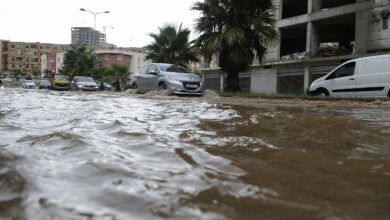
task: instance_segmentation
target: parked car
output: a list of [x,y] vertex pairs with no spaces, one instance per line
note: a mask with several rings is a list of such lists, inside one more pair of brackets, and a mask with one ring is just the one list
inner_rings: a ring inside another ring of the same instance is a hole
[[31,89],[35,89],[35,85],[34,81],[30,80],[23,80],[22,83],[22,88]]
[[379,96],[390,96],[390,55],[381,55],[379,56],[374,56],[355,59],[345,62],[326,75],[314,81],[311,85],[308,92],[312,95],[325,96],[343,96],[347,97]]
[[51,87],[52,89],[59,90],[69,90],[70,88],[70,86],[69,77],[65,75],[60,74],[56,74],[54,73],[50,75]]
[[96,91],[99,89],[99,85],[96,84],[94,80],[90,77],[84,76],[75,76],[73,80],[71,82],[71,90],[75,90],[90,91]]
[[192,73],[187,69],[183,67],[177,65],[164,63],[154,63],[143,66],[138,72],[135,73],[132,83],[132,88],[137,89],[141,92],[145,92],[153,90],[168,90],[170,94],[174,94],[178,95],[182,94],[187,95],[203,95],[204,85],[201,77],[197,75]]
[[38,88],[41,89],[50,89],[51,87],[51,83],[47,80],[41,80],[39,83]]

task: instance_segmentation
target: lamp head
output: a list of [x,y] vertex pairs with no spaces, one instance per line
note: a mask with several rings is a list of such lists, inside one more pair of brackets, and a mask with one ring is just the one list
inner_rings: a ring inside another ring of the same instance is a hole
[[87,11],[83,8],[80,8],[81,11]]

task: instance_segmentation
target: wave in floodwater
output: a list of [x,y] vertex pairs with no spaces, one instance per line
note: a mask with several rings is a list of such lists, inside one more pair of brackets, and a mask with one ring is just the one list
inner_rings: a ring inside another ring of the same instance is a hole
[[215,105],[203,98],[162,96],[158,94],[132,95],[125,93],[89,93],[3,89],[0,94],[0,218],[26,219],[266,219],[384,219],[389,216],[390,192],[390,144],[389,125],[381,116],[390,112],[373,110],[359,112],[337,111],[325,111],[317,109],[259,108]]

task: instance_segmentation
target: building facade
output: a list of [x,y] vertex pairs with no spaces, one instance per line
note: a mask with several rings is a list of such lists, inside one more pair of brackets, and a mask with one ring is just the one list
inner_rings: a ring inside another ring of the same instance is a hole
[[[304,93],[308,88],[311,82],[324,75],[344,61],[355,58],[386,53],[390,53],[390,28],[389,24],[390,14],[390,0],[274,0],[277,9],[275,13],[277,21],[276,26],[280,35],[280,41],[278,45],[269,49],[265,59],[261,64],[256,63],[245,73],[240,73],[241,85],[244,91],[248,91],[260,93]],[[223,90],[225,77],[218,68],[203,70],[208,88]]]
[[49,74],[54,73],[58,73],[62,66],[63,65],[65,52],[57,53],[50,52],[50,53],[43,54],[41,57],[41,63],[40,67],[41,75],[42,78],[48,77]]
[[92,28],[88,27],[72,27],[71,30],[71,40],[72,44],[84,44],[90,46],[95,46],[103,44],[106,44],[106,35]]
[[0,43],[0,58],[0,73],[7,75],[12,75],[18,68],[30,74],[33,70],[41,69],[41,56],[45,54],[52,53],[57,53],[66,51],[70,46],[66,44],[55,44],[35,42],[31,43],[27,42],[14,42],[6,40],[2,40]]
[[124,65],[128,67],[128,72],[130,73],[134,73],[139,70],[142,66],[149,62],[144,60],[148,54],[144,53],[134,52],[133,51],[125,50],[117,50],[113,49],[115,50],[96,50],[95,53],[98,57],[98,59],[100,62],[102,66],[110,67],[113,64]]

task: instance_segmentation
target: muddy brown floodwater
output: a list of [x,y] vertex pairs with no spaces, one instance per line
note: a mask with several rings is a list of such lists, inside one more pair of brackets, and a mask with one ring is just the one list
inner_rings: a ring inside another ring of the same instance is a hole
[[170,97],[158,95],[134,95],[127,93],[92,93],[10,89],[0,90],[0,219],[239,219],[323,219],[327,220],[350,219],[390,219],[390,108],[388,103],[362,104],[343,102],[321,102],[293,100],[276,100],[223,98],[207,95],[203,98],[189,97]]

